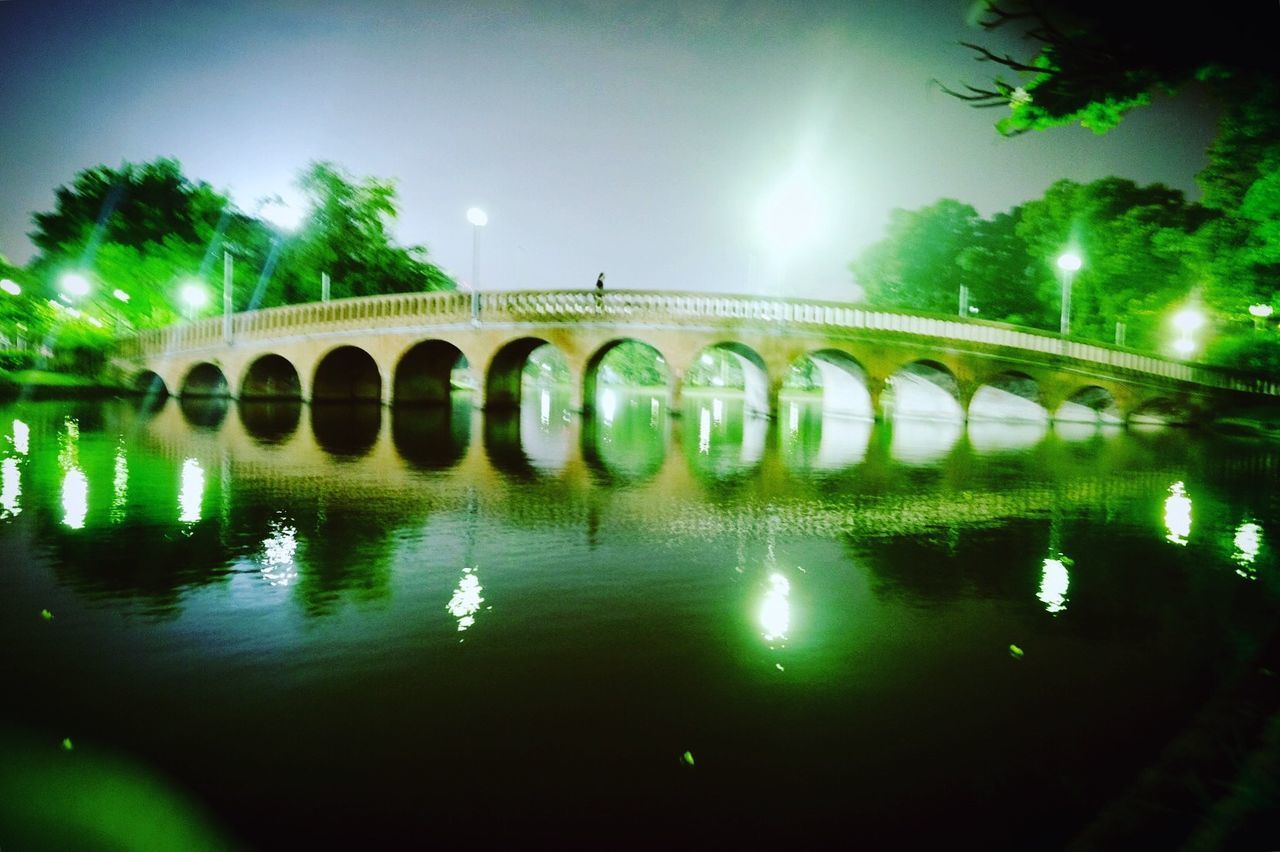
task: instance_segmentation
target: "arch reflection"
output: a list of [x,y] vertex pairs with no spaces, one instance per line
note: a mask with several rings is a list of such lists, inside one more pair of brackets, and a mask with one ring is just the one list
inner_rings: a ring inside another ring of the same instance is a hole
[[313,403],[310,407],[312,432],[318,445],[327,452],[336,456],[359,456],[368,454],[377,442],[382,423],[383,407],[377,402],[356,402]]
[[450,406],[418,406],[393,408],[391,412],[391,433],[394,447],[400,456],[413,466],[426,470],[444,470],[454,467],[464,458],[471,439],[472,406],[466,398],[459,398]]
[[284,443],[294,435],[301,421],[302,404],[299,400],[241,401],[237,405],[237,411],[240,422],[247,434],[261,444],[270,445]]

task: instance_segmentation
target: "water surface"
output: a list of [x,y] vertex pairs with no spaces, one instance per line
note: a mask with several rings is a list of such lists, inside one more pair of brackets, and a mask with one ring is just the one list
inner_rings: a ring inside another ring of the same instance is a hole
[[901,420],[889,425],[824,416],[819,402],[785,399],[776,422],[743,416],[741,399],[692,394],[674,419],[662,399],[611,389],[592,419],[565,412],[563,395],[532,389],[517,414],[483,416],[460,401],[450,408],[202,402],[31,403],[0,408],[0,640],[5,648],[0,726],[62,764],[107,756],[140,766],[205,813],[218,832],[245,846],[352,843],[407,835],[458,843],[548,835],[576,843],[676,845],[771,836],[793,842],[835,829],[852,841],[938,843],[980,834],[990,846],[1061,846],[1122,792],[1264,640],[1277,614],[1277,448],[1178,431]]

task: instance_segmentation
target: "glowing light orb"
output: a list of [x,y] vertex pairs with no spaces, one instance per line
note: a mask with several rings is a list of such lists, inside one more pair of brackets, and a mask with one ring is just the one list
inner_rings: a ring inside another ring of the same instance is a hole
[[1191,516],[1192,502],[1186,492],[1184,482],[1178,481],[1169,487],[1170,496],[1166,498],[1164,509],[1164,522],[1168,533],[1165,539],[1172,543],[1184,546],[1188,543],[1191,526]]

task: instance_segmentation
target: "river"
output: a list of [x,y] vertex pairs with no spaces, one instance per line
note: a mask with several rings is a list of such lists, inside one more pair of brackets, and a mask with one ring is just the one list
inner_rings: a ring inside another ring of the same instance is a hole
[[[551,836],[566,845],[701,845],[729,839],[810,844],[834,829],[848,841],[916,845],[980,836],[989,847],[1051,848],[1067,842],[1124,792],[1269,636],[1279,609],[1280,446],[1169,429],[901,420],[885,425],[824,415],[819,400],[785,399],[776,421],[744,416],[741,398],[690,393],[679,418],[649,394],[606,388],[593,418],[564,411],[564,397],[547,389],[528,391],[519,413],[484,415],[458,399],[451,409],[182,401],[31,402],[0,406],[0,642],[3,648],[0,737],[15,758],[0,776],[11,837],[75,843],[95,820],[148,824],[172,802],[173,830],[243,847],[355,844],[409,836],[461,846]],[[87,815],[66,816],[67,777],[76,791]]]

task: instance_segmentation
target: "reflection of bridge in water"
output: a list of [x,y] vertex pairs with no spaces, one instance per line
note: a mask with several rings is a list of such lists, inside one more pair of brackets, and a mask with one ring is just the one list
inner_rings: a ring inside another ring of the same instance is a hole
[[[747,532],[813,536],[897,534],[955,525],[975,526],[1141,497],[1159,498],[1186,472],[1169,466],[1157,445],[1107,441],[1108,428],[1075,426],[1038,432],[1038,443],[1019,435],[997,447],[991,434],[979,441],[948,424],[926,424],[915,434],[855,420],[825,418],[821,430],[841,433],[842,455],[832,458],[804,450],[802,428],[792,432],[788,423],[741,417],[740,410],[722,413],[721,424],[741,424],[741,430],[699,435],[703,417],[655,418],[651,446],[637,448],[633,440],[626,458],[611,457],[606,426],[596,418],[541,419],[539,406],[526,405],[520,415],[479,417],[463,406],[405,417],[376,405],[360,404],[310,407],[293,404],[234,404],[213,400],[165,404],[144,431],[171,458],[195,458],[209,473],[306,498],[365,501],[407,518],[478,506],[487,514],[530,526],[594,515],[600,523],[641,527],[684,538]],[[980,474],[988,462],[1007,451],[1031,455],[1044,480],[1018,476],[1014,486]],[[947,488],[941,460],[965,467],[964,490]],[[727,488],[745,499],[720,512],[715,496]],[[928,474],[936,484],[923,491],[912,487],[912,468]],[[824,496],[823,480],[841,477],[838,501]],[[1082,453],[1103,463],[1082,468],[1074,460]],[[335,479],[342,482],[340,499],[330,495]],[[649,408],[638,406],[648,426]],[[602,481],[627,487],[599,487]]]
[[817,367],[828,409],[879,417],[892,413],[963,418],[971,414],[1030,420],[1197,419],[1233,399],[1280,398],[1280,385],[1271,380],[1001,324],[864,309],[843,303],[663,292],[610,292],[602,300],[586,292],[525,292],[404,294],[275,308],[143,333],[121,344],[113,364],[142,387],[161,387],[182,397],[291,398],[303,401],[372,400],[386,405],[449,401],[452,371],[467,364],[479,378],[473,403],[488,410],[519,407],[522,371],[532,351],[547,344],[561,351],[572,379],[568,407],[575,412],[595,407],[603,362],[624,341],[647,346],[666,374],[669,410],[680,412],[687,377],[710,348],[721,351],[741,368],[748,410],[776,416],[791,368],[807,359]]

